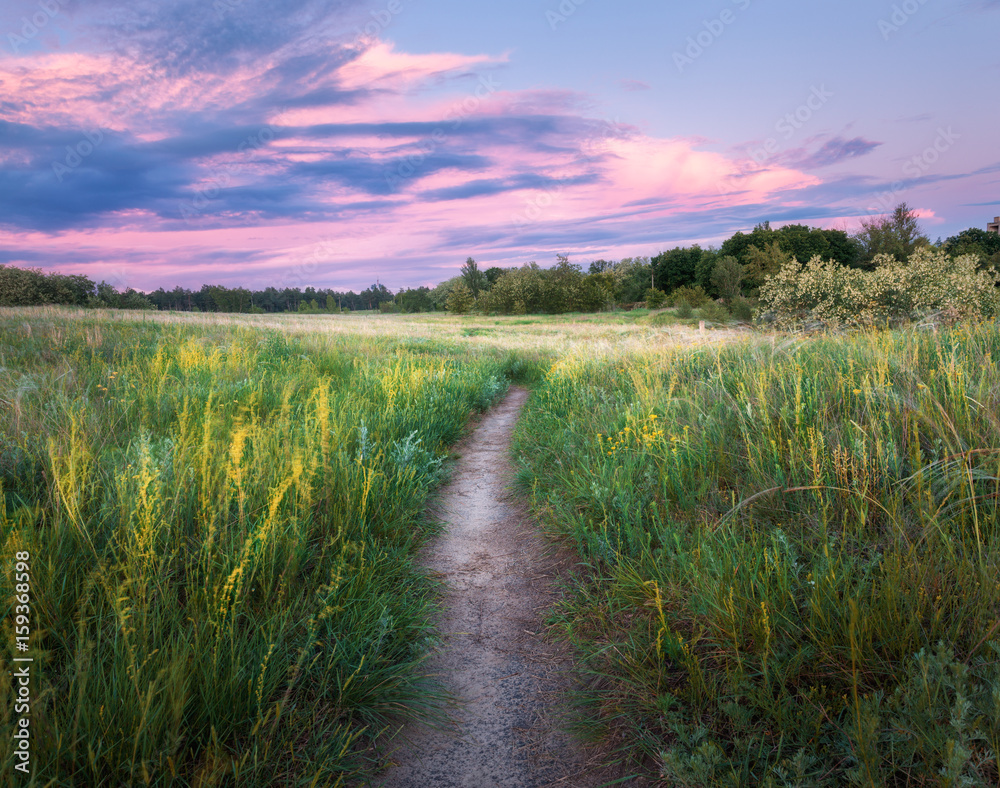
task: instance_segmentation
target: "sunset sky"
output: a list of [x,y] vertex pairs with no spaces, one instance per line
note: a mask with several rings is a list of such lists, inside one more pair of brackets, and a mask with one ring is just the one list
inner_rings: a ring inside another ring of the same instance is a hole
[[860,219],[906,201],[919,212],[931,240],[985,224],[1000,212],[1000,0],[940,0],[804,2],[749,0],[679,3],[594,0],[507,0],[501,3],[439,0],[5,0],[0,8],[0,262],[77,273],[145,290],[178,285],[314,286],[361,289],[378,280],[393,289],[441,282],[473,255],[482,267],[553,262],[558,252],[577,262],[653,254],[676,245],[716,243],[763,220],[856,230]]

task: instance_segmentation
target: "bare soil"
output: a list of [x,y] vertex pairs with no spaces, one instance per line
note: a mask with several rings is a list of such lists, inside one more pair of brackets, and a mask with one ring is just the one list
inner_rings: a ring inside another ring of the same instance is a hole
[[447,729],[410,727],[392,742],[394,766],[372,782],[385,788],[468,788],[567,786],[574,788],[596,788],[617,776],[603,771],[566,730],[566,694],[572,687],[571,660],[565,650],[545,637],[543,616],[556,600],[555,578],[571,564],[571,558],[540,534],[524,503],[513,488],[514,477],[509,455],[511,434],[529,392],[514,387],[504,401],[485,415],[472,434],[456,448],[460,456],[450,482],[438,494],[434,513],[445,523],[446,531],[426,548],[423,561],[445,583],[438,624],[442,642],[428,667],[455,699]]

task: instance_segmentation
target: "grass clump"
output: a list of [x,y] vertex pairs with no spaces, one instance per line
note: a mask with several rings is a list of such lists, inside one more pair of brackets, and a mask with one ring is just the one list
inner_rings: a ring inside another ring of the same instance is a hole
[[[0,412],[0,585],[4,664],[11,664],[15,553],[30,552],[33,677],[31,715],[33,776],[38,785],[338,785],[368,769],[368,743],[381,731],[410,716],[434,717],[440,698],[421,681],[421,665],[430,643],[431,582],[414,567],[413,554],[431,527],[422,514],[427,492],[441,479],[444,449],[461,435],[470,414],[502,396],[515,361],[495,353],[430,355],[408,341],[321,334],[302,338],[246,327],[55,318],[30,322],[7,316],[0,327],[0,380],[6,405]],[[13,775],[13,683],[7,670],[0,673],[0,769]]]
[[988,324],[932,334],[912,331],[650,353],[599,360],[569,357],[555,364],[530,402],[516,439],[525,481],[531,484],[533,505],[542,518],[571,536],[589,568],[554,622],[573,641],[592,680],[588,698],[594,724],[636,762],[645,759],[668,784],[697,786],[994,785],[1000,780],[1000,625],[1000,532],[997,507],[1000,497],[1000,330]]

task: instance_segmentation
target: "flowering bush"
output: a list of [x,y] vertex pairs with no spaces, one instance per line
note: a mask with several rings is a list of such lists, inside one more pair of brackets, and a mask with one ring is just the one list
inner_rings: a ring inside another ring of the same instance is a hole
[[1000,311],[1000,294],[997,290],[998,275],[991,271],[977,271],[978,260],[975,256],[965,255],[953,258],[941,251],[921,247],[903,264],[888,255],[877,255],[874,260],[875,268],[870,271],[861,271],[815,257],[803,266],[793,259],[775,274],[767,278],[761,288],[758,316],[771,315],[779,325],[792,325],[807,320],[819,321],[829,325],[861,326],[914,319],[930,313],[940,313],[949,321],[996,316]]

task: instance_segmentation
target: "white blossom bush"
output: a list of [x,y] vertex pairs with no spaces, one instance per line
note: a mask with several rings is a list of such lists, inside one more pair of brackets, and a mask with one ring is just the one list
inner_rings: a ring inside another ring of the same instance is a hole
[[905,264],[888,255],[878,255],[874,260],[875,268],[870,271],[851,269],[834,262],[815,257],[803,266],[793,259],[765,280],[761,288],[758,318],[768,316],[780,325],[789,326],[809,321],[820,322],[830,326],[869,326],[915,319],[938,312],[945,321],[991,318],[1000,313],[1000,293],[997,289],[998,276],[994,271],[977,271],[978,259],[971,254],[953,258],[943,251],[923,248],[916,251]]

